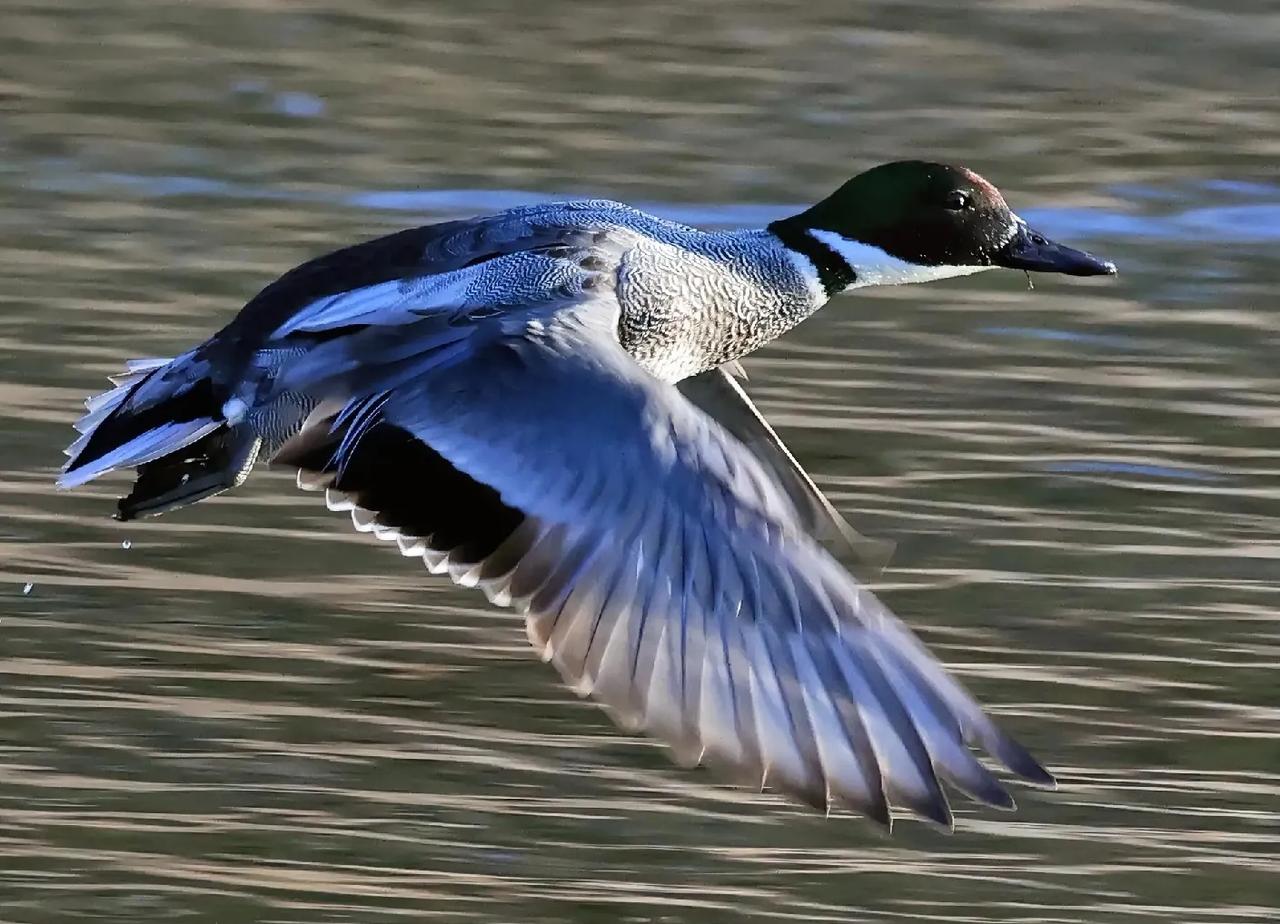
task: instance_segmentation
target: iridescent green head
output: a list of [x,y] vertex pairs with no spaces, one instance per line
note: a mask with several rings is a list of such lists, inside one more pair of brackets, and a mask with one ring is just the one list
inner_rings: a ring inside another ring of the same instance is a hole
[[1115,274],[1115,266],[1084,252],[1052,242],[1029,228],[1008,206],[1000,192],[991,183],[967,168],[919,161],[901,161],[877,166],[849,180],[831,195],[801,213],[771,224],[769,229],[816,264],[828,289],[889,282],[908,282],[961,274],[997,267],[1081,276]]

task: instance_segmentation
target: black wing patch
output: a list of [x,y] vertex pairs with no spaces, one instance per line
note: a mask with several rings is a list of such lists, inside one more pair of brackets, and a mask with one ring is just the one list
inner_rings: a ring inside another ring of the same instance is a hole
[[460,564],[479,563],[488,557],[525,521],[524,513],[504,503],[497,491],[456,469],[438,453],[404,429],[381,421],[369,425],[351,445],[340,451],[347,429],[345,425],[331,431],[328,422],[312,423],[273,457],[273,464],[288,466],[321,478],[316,480],[345,495],[354,505],[376,515],[376,525],[397,530],[402,536],[420,539],[433,551],[448,554],[450,561]]

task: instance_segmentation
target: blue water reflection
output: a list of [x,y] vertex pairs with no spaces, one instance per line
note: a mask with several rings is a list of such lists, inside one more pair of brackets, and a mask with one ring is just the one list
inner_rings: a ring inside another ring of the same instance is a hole
[[[580,197],[583,192],[567,192],[553,195],[516,190],[454,189],[327,191],[284,189],[190,175],[154,175],[76,170],[73,161],[45,161],[26,182],[31,188],[62,192],[126,192],[139,198],[199,196],[233,199],[311,202],[422,215],[485,213],[530,203]],[[1052,236],[1081,240],[1131,238],[1140,242],[1177,241],[1228,244],[1259,244],[1280,241],[1280,186],[1225,180],[1200,184],[1203,195],[1230,196],[1234,202],[1188,207],[1155,216],[1137,213],[1159,190],[1122,187],[1134,211],[1116,211],[1099,208],[1037,207],[1018,210],[1029,223]],[[756,227],[806,207],[802,204],[681,204],[639,201],[633,204],[676,221],[707,227]],[[323,101],[301,94],[282,94],[281,107],[303,117],[323,109]],[[1241,194],[1275,201],[1235,202]]]

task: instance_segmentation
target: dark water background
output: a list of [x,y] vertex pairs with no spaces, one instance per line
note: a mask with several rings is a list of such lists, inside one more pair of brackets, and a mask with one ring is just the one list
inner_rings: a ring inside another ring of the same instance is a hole
[[[0,921],[789,921],[1229,924],[1278,920],[1280,903],[1280,621],[1280,316],[1274,296],[1280,231],[1280,12],[1267,2],[1015,3],[675,2],[13,2],[0,3]],[[107,519],[119,482],[62,495],[50,486],[81,401],[128,357],[175,354],[222,324],[256,288],[305,257],[372,234],[542,197],[607,194],[706,225],[755,224],[823,194],[864,166],[905,155],[962,161],[990,176],[1042,230],[1117,260],[1120,279],[1082,282],[998,274],[846,297],[748,363],[753,390],[798,454],[860,528],[899,543],[881,594],[1062,778],[1058,793],[1020,791],[1018,815],[962,809],[954,837],[906,822],[888,839],[855,817],[824,818],[669,766],[660,748],[620,734],[530,657],[518,621],[428,576],[268,472],[237,493],[157,521],[122,526]]]

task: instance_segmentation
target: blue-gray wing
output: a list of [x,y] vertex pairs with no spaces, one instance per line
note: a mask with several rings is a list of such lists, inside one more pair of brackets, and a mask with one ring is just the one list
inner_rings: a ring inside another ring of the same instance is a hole
[[[468,310],[494,310],[491,294],[500,290],[517,303],[573,286],[584,276],[574,257],[596,261],[603,253],[615,257],[638,230],[681,229],[622,204],[601,199],[529,205],[492,215],[413,228],[327,253],[294,268],[256,294],[227,326],[202,344],[172,360],[136,360],[116,382],[119,387],[90,400],[59,482],[63,488],[82,484],[114,469],[139,468],[133,492],[120,502],[119,515],[126,519],[163,512],[221,491],[242,481],[262,445],[269,451],[293,433],[310,408],[307,396],[273,387],[276,373],[300,354],[366,326],[386,327],[436,313],[447,321]],[[274,389],[274,403],[262,398]]]
[[874,574],[882,570],[892,556],[893,542],[866,537],[855,529],[833,505],[801,465],[753,402],[742,384],[746,376],[739,363],[732,362],[682,380],[675,385],[682,395],[714,418],[749,449],[784,490],[795,507],[806,529],[817,537],[832,543],[837,551],[849,551],[860,568],[859,575]]
[[767,466],[712,417],[639,367],[617,342],[618,308],[610,296],[582,292],[517,313],[448,323],[436,315],[335,340],[330,356],[298,366],[287,386],[311,393],[322,407],[277,460],[299,468],[301,484],[329,487],[330,505],[350,509],[358,527],[397,541],[403,552],[526,613],[529,638],[575,689],[602,702],[625,727],[643,729],[673,746],[679,759],[718,767],[739,781],[775,787],[818,807],[842,802],[887,823],[891,804],[949,825],[951,816],[940,778],[988,804],[1012,806],[1009,795],[968,749],[977,744],[1024,778],[1043,784],[1053,779],[991,720],[898,619],[837,563],[809,533],[796,506]]

